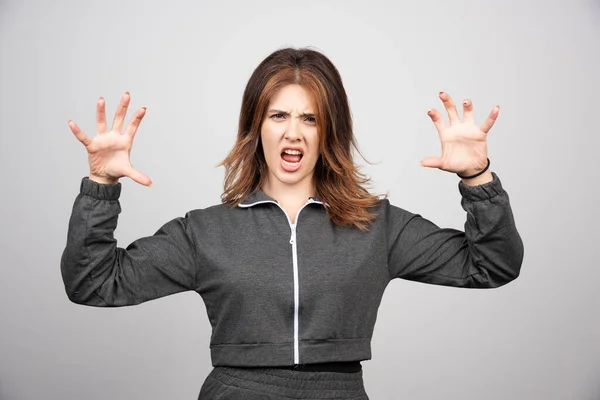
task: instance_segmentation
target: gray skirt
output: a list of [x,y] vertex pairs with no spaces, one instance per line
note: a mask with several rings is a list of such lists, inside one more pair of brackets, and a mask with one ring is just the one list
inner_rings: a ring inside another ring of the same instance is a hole
[[369,400],[364,388],[362,370],[352,373],[321,371],[317,372],[272,368],[252,368],[214,367],[207,377],[201,389],[198,400],[258,400],[305,399],[336,399]]

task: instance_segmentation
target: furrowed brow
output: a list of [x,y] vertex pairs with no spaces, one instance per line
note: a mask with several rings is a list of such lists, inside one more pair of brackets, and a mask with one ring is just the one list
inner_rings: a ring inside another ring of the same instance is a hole
[[[271,113],[275,113],[282,114],[288,116],[290,115],[290,113],[282,110],[274,109],[272,109],[267,112]],[[314,117],[316,116],[312,113],[302,113],[298,115],[301,117]]]

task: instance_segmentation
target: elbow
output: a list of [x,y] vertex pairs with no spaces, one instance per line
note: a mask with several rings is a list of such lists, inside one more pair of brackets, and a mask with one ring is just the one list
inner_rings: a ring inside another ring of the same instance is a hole
[[103,307],[111,306],[95,292],[91,287],[86,287],[83,282],[86,278],[76,279],[71,279],[67,276],[63,275],[63,281],[66,295],[71,302],[80,305]]
[[519,276],[519,272],[514,272],[514,271],[509,274],[495,274],[491,273],[487,269],[476,282],[472,285],[470,287],[478,289],[496,289],[502,287],[515,280]]
[[82,285],[82,280],[70,275],[65,271],[69,271],[62,265],[62,276],[64,287],[64,289],[68,299],[73,303],[82,305],[86,305],[86,301],[85,294],[81,291]]
[[519,267],[514,267],[512,268],[510,273],[498,280],[497,285],[493,288],[497,288],[505,285],[515,280],[519,277],[520,273],[520,264]]
[[510,242],[510,245],[502,247],[491,253],[488,253],[484,263],[488,265],[482,267],[486,270],[487,280],[485,287],[492,288],[499,288],[515,280],[520,276],[524,255],[524,247],[521,238],[517,235],[515,239]]
[[65,291],[68,298],[71,302],[80,305],[88,305],[88,303],[82,294],[77,290],[73,289],[65,288]]
[[73,303],[81,305],[100,306],[104,306],[107,304],[95,294],[93,289],[89,284],[90,278],[81,264],[69,258],[69,254],[66,250],[61,257],[60,268],[64,289],[68,299]]
[[492,278],[490,275],[490,288],[496,288],[504,286],[509,283],[514,281],[520,276],[522,263],[523,259],[523,254],[522,249],[515,257],[511,257],[505,262],[497,266],[496,271]]
[[68,299],[73,303],[81,305],[87,305],[89,296],[86,296],[82,291],[80,285],[73,281],[66,280],[63,275],[63,280],[66,294]]
[[521,270],[522,265],[524,257],[524,248],[522,240],[521,241],[519,237],[518,245],[515,249],[514,254],[507,263],[508,265],[508,278],[504,284],[511,282],[515,280],[520,276]]
[[83,297],[79,289],[82,287],[82,282],[85,278],[80,274],[75,272],[81,269],[71,260],[70,254],[66,248],[61,257],[60,264],[60,270],[65,292],[69,300],[73,303],[80,304],[84,304]]
[[67,296],[70,301],[75,304],[82,305],[86,305],[86,302],[80,297],[75,293],[71,293],[67,292]]
[[64,286],[67,297],[72,303],[80,305],[98,307],[118,307],[128,305],[133,305],[139,303],[140,301],[136,302],[132,301],[128,302],[125,301],[117,302],[110,296],[102,296],[99,289],[92,286],[86,283],[89,278],[84,276],[76,277],[71,277],[67,275],[63,275]]
[[67,297],[72,303],[80,305],[99,307],[109,307],[114,306],[107,303],[95,293],[82,293],[76,290],[66,290]]

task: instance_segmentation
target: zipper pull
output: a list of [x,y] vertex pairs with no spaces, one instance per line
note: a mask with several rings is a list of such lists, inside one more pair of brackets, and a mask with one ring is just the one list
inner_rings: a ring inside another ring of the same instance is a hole
[[295,225],[292,225],[291,228],[291,233],[290,244],[294,244],[295,243],[296,235],[295,229]]

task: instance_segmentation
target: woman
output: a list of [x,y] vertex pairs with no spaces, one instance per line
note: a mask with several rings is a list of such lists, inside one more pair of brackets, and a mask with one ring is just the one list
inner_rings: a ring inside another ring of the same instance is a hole
[[128,154],[146,108],[139,109],[121,136],[130,94],[123,95],[110,132],[107,128],[103,98],[97,102],[98,136],[91,140],[73,121],[68,122],[72,131],[88,150],[90,174],[82,180],[70,220],[67,244],[60,263],[68,298],[79,304],[110,307],[132,305],[191,289],[202,295],[213,330],[210,345],[213,369],[202,386],[199,399],[256,399],[305,398],[366,399],[360,361],[371,359],[370,343],[381,298],[390,279],[400,278],[441,285],[475,288],[496,288],[518,277],[523,255],[523,244],[516,229],[508,197],[497,175],[489,170],[485,137],[500,112],[495,107],[481,127],[474,124],[471,101],[463,102],[465,120],[461,122],[452,99],[445,93],[439,94],[451,121],[447,127],[438,111],[428,112],[440,135],[443,155],[424,159],[422,165],[460,174],[461,205],[467,213],[465,232],[441,228],[417,214],[413,214],[369,193],[363,186],[367,181],[353,162],[352,150],[355,146],[350,109],[338,70],[325,56],[315,50],[286,48],[273,52],[256,68],[244,92],[236,144],[222,164],[226,171],[221,205],[191,211],[164,224],[154,235],[138,239],[125,248],[118,247],[113,235],[117,222],[121,186],[117,179],[125,176],[150,187],[151,179],[131,166]]

